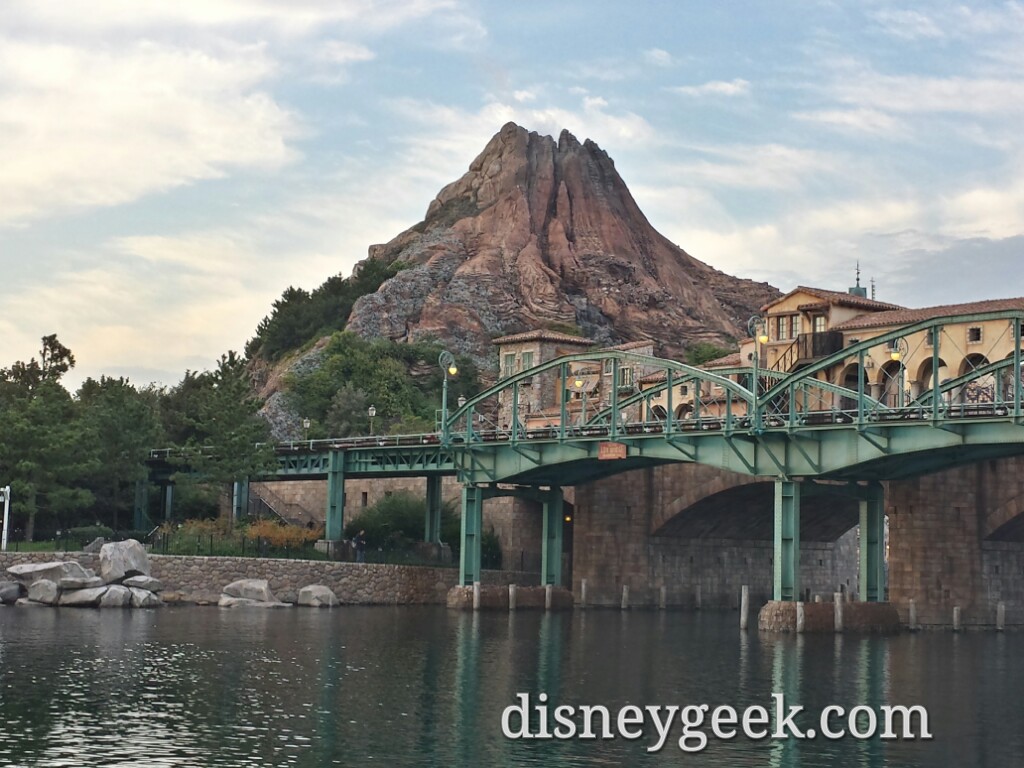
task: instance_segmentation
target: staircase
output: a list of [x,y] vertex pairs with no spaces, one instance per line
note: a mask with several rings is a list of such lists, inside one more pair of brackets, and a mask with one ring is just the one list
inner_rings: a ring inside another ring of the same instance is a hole
[[259,488],[250,487],[249,508],[248,513],[254,517],[273,516],[288,524],[306,526],[310,523],[317,525],[321,524],[322,520],[307,509],[303,505],[285,500],[265,485]]
[[788,372],[792,370],[797,362],[799,351],[799,340],[794,340],[792,344],[783,351],[783,352],[770,367],[769,369],[781,372]]

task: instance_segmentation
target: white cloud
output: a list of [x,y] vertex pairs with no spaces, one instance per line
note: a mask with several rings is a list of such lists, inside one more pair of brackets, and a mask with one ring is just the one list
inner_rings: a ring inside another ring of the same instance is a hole
[[893,10],[883,9],[869,14],[887,33],[895,37],[906,40],[927,39],[937,39],[946,36],[943,31],[934,19],[920,12],[911,10]]
[[314,58],[318,61],[329,64],[338,65],[344,65],[356,62],[364,62],[374,59],[375,55],[370,49],[363,45],[341,40],[327,40],[320,44],[315,51]]
[[532,101],[536,100],[536,96],[533,92],[526,90],[516,90],[513,94],[513,98],[520,103]]
[[730,81],[711,81],[697,86],[679,86],[667,88],[671,92],[681,95],[694,97],[711,96],[723,96],[730,97],[747,95],[750,91],[750,83],[746,80],[737,78]]
[[917,75],[884,75],[864,67],[858,71],[850,72],[835,83],[830,90],[833,96],[840,101],[865,109],[897,113],[957,113],[981,115],[1018,114],[1024,111],[1024,80],[1016,78],[971,77],[958,75],[943,78]]
[[691,184],[698,183],[717,186],[750,189],[800,189],[810,178],[836,173],[846,166],[837,156],[824,152],[775,144],[759,145],[704,146],[695,148],[702,154],[708,155],[713,159],[686,161],[671,165],[672,172]]
[[794,117],[799,120],[821,124],[843,132],[858,134],[883,135],[893,137],[904,135],[907,131],[906,124],[881,110],[863,108],[865,109],[843,109],[823,110],[794,113]]
[[0,222],[15,223],[54,212],[125,203],[145,195],[200,180],[220,177],[235,169],[276,170],[298,156],[287,142],[299,134],[299,120],[259,87],[274,73],[274,65],[260,46],[221,46],[216,53],[173,48],[143,41],[121,50],[87,50],[66,45],[29,43],[0,38],[0,176]]
[[645,62],[654,66],[661,67],[672,67],[676,62],[672,55],[668,52],[659,48],[654,48],[643,51],[643,57]]

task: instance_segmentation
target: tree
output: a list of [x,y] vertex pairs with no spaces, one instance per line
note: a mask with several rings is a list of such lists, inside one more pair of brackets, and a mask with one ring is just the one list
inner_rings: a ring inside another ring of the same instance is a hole
[[43,337],[39,360],[15,363],[9,368],[0,371],[0,475],[10,480],[14,515],[25,518],[25,539],[31,541],[34,536],[37,517],[41,514],[54,517],[62,526],[70,522],[70,516],[93,502],[93,494],[85,487],[87,478],[99,467],[96,457],[92,454],[88,431],[80,419],[78,406],[60,383],[61,377],[74,366],[74,358],[69,349],[60,344],[55,335]]
[[163,436],[158,417],[160,391],[152,389],[136,390],[126,378],[110,378],[103,376],[99,381],[89,378],[80,387],[77,396],[87,437],[91,442],[90,453],[97,457],[99,465],[91,484],[95,494],[110,515],[111,526],[115,531],[119,529],[119,513],[130,508],[128,489],[133,488],[135,481],[146,479],[148,472],[145,462],[151,449],[158,446]]

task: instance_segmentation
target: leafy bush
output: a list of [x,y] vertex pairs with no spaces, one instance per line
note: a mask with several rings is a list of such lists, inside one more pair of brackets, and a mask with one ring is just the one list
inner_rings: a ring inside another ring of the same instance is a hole
[[249,538],[262,539],[266,540],[269,545],[275,547],[300,547],[310,542],[323,538],[323,527],[310,529],[300,526],[286,524],[268,520],[262,520],[248,526],[247,530],[242,533]]
[[67,537],[83,546],[88,544],[98,537],[108,540],[113,539],[113,530],[108,527],[99,525],[70,528],[67,532]]

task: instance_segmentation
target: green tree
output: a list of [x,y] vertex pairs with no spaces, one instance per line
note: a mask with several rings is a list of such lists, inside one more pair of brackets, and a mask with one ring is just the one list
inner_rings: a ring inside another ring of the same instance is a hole
[[38,516],[47,516],[62,526],[74,521],[75,513],[93,503],[94,497],[86,486],[86,480],[98,467],[98,461],[91,451],[92,441],[88,428],[80,418],[78,406],[61,384],[60,379],[75,363],[72,353],[58,341],[55,335],[43,337],[39,359],[15,363],[9,368],[0,370],[0,476],[8,479],[12,489],[12,507],[15,517],[24,520],[26,540],[33,540]]
[[122,512],[129,510],[135,481],[145,479],[148,473],[145,463],[150,449],[158,447],[163,436],[158,417],[160,392],[153,389],[136,390],[126,378],[109,378],[104,376],[98,381],[88,378],[78,390],[77,397],[86,434],[91,442],[89,452],[98,459],[99,466],[90,483],[104,516],[109,519],[112,530],[118,530]]
[[693,366],[699,366],[706,362],[726,356],[736,351],[736,349],[718,346],[708,342],[698,342],[688,347],[686,351],[686,363]]

